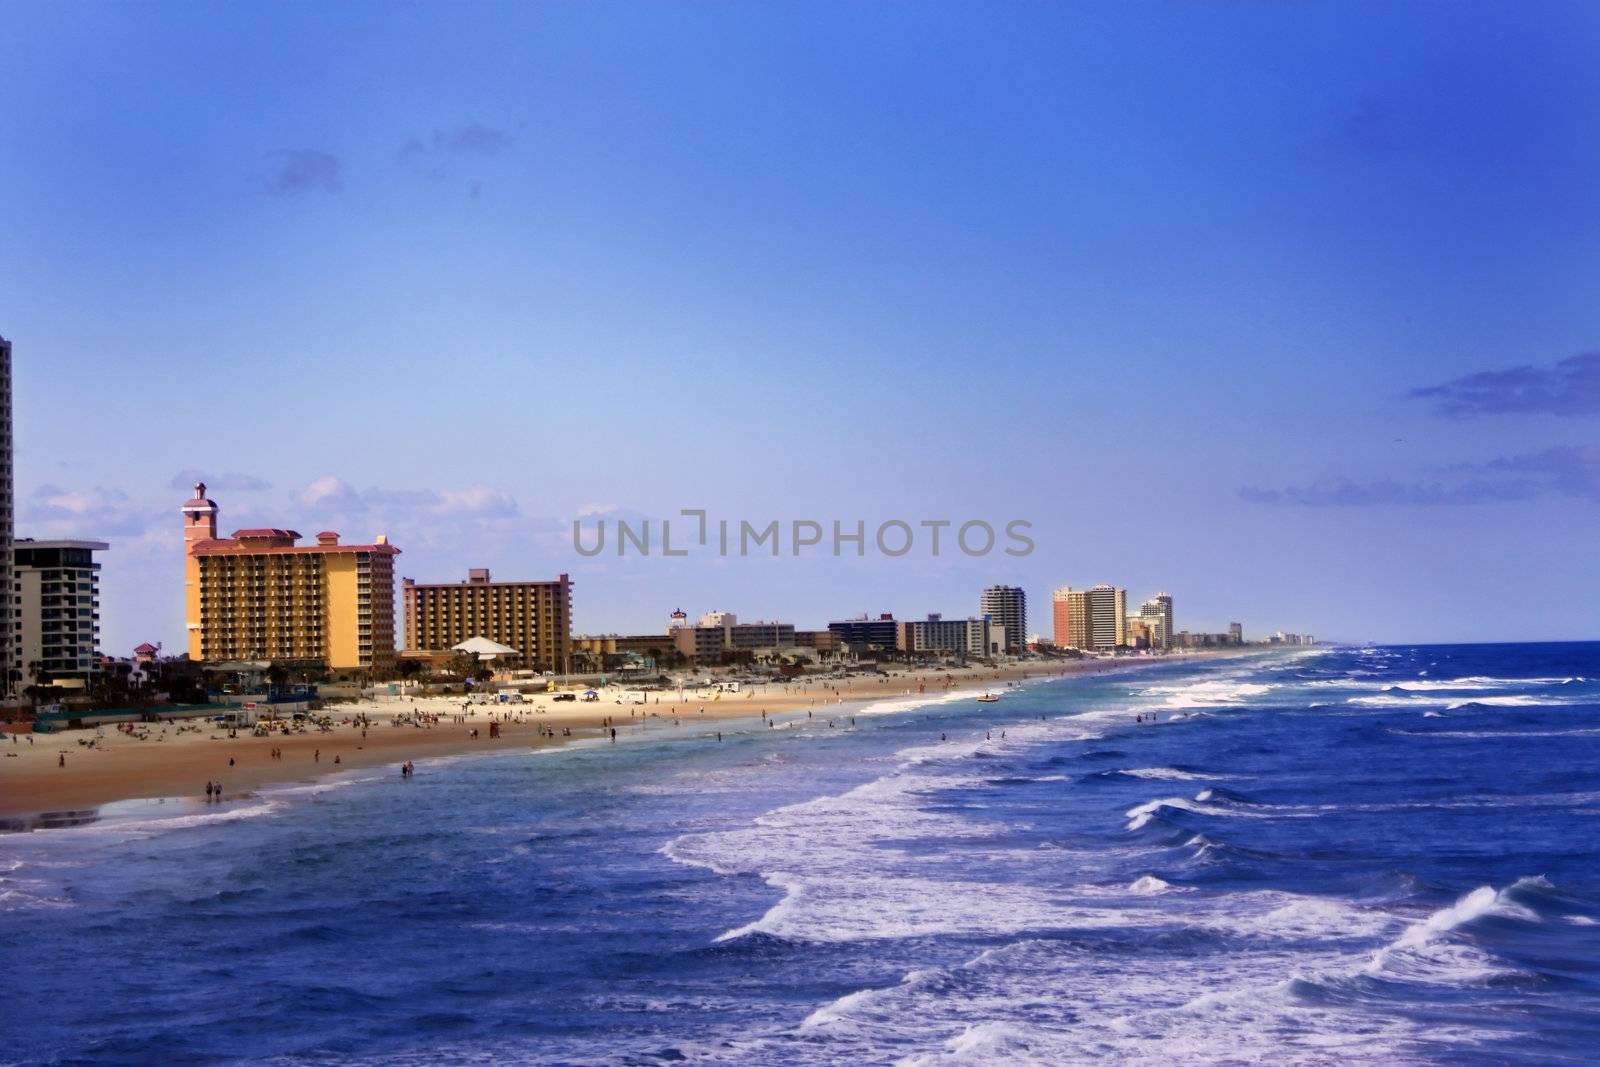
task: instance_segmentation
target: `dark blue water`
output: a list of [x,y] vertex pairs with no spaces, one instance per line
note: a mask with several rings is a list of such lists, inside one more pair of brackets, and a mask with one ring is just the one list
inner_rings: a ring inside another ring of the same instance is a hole
[[1353,649],[1283,653],[1038,685],[993,704],[879,705],[870,714],[708,735],[664,727],[624,745],[426,763],[410,783],[384,773],[273,793],[225,812],[164,818],[134,807],[93,827],[0,837],[0,1061],[57,1063],[342,1063],[807,1064],[1080,1063],[1595,1063],[1600,1032],[1600,644]]

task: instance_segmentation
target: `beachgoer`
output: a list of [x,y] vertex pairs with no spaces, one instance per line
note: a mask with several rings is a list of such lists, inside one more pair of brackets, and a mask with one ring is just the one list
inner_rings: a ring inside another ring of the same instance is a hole
[[58,759],[58,766],[64,768],[65,764],[65,752],[59,754]]

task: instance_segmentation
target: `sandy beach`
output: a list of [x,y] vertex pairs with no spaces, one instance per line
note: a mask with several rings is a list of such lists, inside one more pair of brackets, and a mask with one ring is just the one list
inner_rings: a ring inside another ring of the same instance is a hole
[[[523,704],[463,706],[461,697],[400,697],[330,705],[324,712],[338,724],[330,730],[262,737],[241,730],[236,737],[210,723],[148,724],[144,741],[110,727],[33,735],[0,735],[0,816],[13,817],[49,812],[85,811],[113,801],[162,797],[203,797],[207,782],[220,782],[226,797],[236,797],[267,786],[309,780],[320,775],[441,756],[557,745],[584,737],[600,737],[616,726],[619,742],[670,722],[769,717],[777,721],[826,710],[838,716],[876,701],[982,690],[1032,679],[1145,668],[1173,661],[1162,657],[1141,659],[1040,661],[993,669],[898,671],[885,675],[764,684],[736,694],[688,691],[680,702],[674,693],[651,693],[649,705],[623,704],[620,689],[595,702],[555,701],[552,694],[530,697]],[[438,720],[422,726],[411,721],[418,714]],[[489,723],[500,722],[500,738],[490,738]],[[358,716],[370,721],[366,728],[351,722]]]

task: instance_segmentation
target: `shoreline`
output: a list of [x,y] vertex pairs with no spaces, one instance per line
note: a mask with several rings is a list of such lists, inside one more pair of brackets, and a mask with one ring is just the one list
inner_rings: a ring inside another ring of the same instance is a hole
[[[476,705],[464,712],[460,701],[442,697],[389,699],[337,705],[324,710],[337,720],[363,714],[373,720],[366,730],[340,722],[332,731],[259,738],[251,734],[230,738],[205,723],[199,731],[149,725],[150,740],[138,740],[117,731],[86,729],[0,740],[0,833],[63,828],[96,822],[102,807],[128,801],[203,801],[206,782],[221,781],[226,805],[270,787],[310,784],[343,772],[366,770],[433,758],[558,748],[576,740],[604,740],[615,725],[618,744],[671,722],[728,722],[794,715],[826,708],[845,715],[884,701],[931,702],[1008,683],[1092,676],[1249,655],[1251,650],[1227,651],[1124,660],[1074,660],[965,671],[921,670],[837,680],[810,679],[801,684],[770,683],[746,694],[688,695],[680,703],[671,692],[651,704],[554,702],[545,694],[519,705]],[[442,719],[426,727],[396,724],[394,719],[419,712]],[[500,738],[488,738],[490,721],[500,721]]]

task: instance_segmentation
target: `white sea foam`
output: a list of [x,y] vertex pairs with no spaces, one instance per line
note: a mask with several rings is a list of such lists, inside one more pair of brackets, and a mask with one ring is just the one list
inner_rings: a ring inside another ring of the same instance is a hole
[[852,712],[847,710],[842,713],[863,716],[877,716],[912,711],[922,707],[966,701],[975,701],[978,696],[990,691],[982,688],[976,688],[929,694],[910,694],[874,701]]
[[1153,780],[1191,781],[1231,780],[1238,776],[1217,773],[1191,772],[1169,767],[1122,769],[1119,773],[1130,777]]
[[[1295,993],[1297,982],[1333,980],[1358,970],[1362,958],[1351,939],[1392,938],[1402,925],[1394,917],[1331,900],[1264,892],[1207,897],[1158,897],[1164,918],[1177,930],[1186,915],[1231,938],[1193,966],[1175,968],[1165,955],[1119,954],[1110,961],[1094,947],[1034,935],[986,949],[961,965],[910,972],[898,984],[855,991],[815,1010],[795,1035],[740,1050],[744,1062],[874,1062],[885,1048],[906,1048],[900,1064],[1125,1062],[1207,1064],[1375,1064],[1408,1061],[1408,1041],[1436,1040],[1469,1043],[1491,1036],[1487,1028],[1415,1020],[1402,1013],[1372,1014],[1360,1001],[1311,1005]],[[1071,1014],[1039,1011],[1040,1004],[1071,1003]]]
[[1576,703],[1589,702],[1578,698],[1562,698],[1525,694],[1475,697],[1467,700],[1453,701],[1446,706],[1450,711],[1470,706],[1507,707],[1533,707],[1566,706]]
[[1351,697],[1346,700],[1347,704],[1365,707],[1412,708],[1427,704],[1432,702],[1417,696],[1381,695]]
[[1127,887],[1127,892],[1142,896],[1150,896],[1176,892],[1193,892],[1191,887],[1176,886],[1154,875],[1144,875],[1137,879]]
[[1463,926],[1490,915],[1528,922],[1541,921],[1537,913],[1511,899],[1509,894],[1519,888],[1550,885],[1542,877],[1521,878],[1508,889],[1498,891],[1491,886],[1481,886],[1409,927],[1394,941],[1378,950],[1367,965],[1368,973],[1376,975],[1392,973],[1409,980],[1429,980],[1442,970],[1444,981],[1475,980],[1501,971],[1485,953],[1473,946],[1454,944],[1441,947],[1438,943],[1450,938]]
[[1192,798],[1176,797],[1160,798],[1146,802],[1128,810],[1125,815],[1130,820],[1125,828],[1131,832],[1140,829],[1161,814],[1162,809],[1176,809],[1209,816],[1255,818],[1296,818],[1315,817],[1328,806],[1289,805],[1223,804],[1212,789],[1205,789]]
[[1038,1039],[1031,1029],[1004,1023],[984,1022],[967,1025],[960,1033],[945,1041],[943,1051],[918,1054],[896,1061],[896,1067],[942,1067],[950,1065],[1006,1063],[1025,1067],[1055,1063],[1037,1044]]
[[1178,685],[1157,685],[1143,690],[1143,695],[1163,698],[1166,707],[1176,709],[1198,707],[1222,707],[1243,705],[1270,692],[1274,687],[1268,684],[1226,679],[1213,679]]
[[128,834],[142,836],[184,829],[216,825],[266,816],[281,810],[283,806],[280,802],[262,797],[253,802],[212,810],[192,811],[193,805],[185,804],[177,806],[177,811],[191,809],[190,813],[167,816],[131,817],[108,817],[96,822],[72,828],[73,834]]

